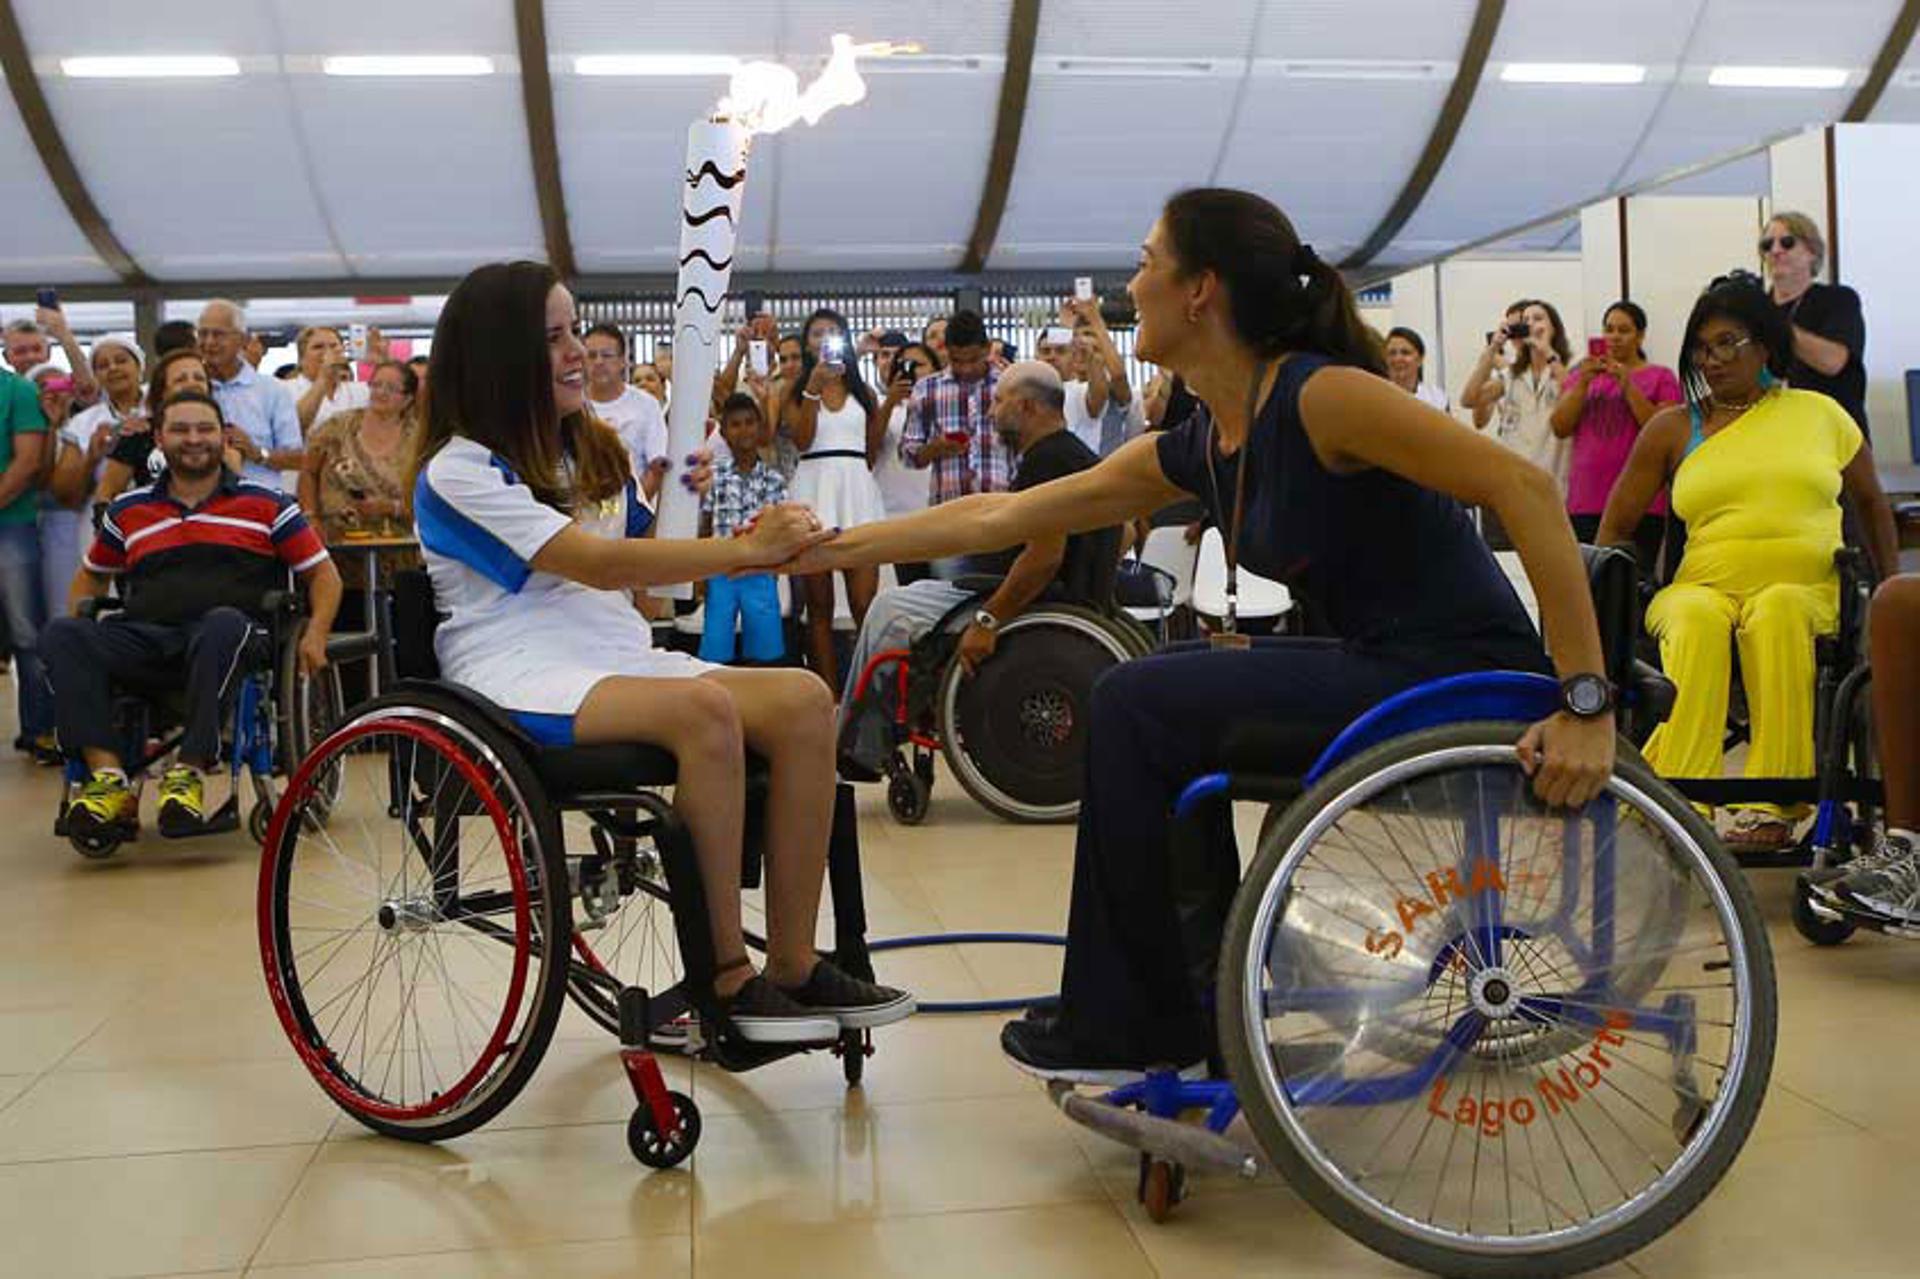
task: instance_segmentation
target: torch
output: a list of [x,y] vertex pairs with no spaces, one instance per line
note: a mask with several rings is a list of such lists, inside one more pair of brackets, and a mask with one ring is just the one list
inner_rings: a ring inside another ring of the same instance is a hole
[[[861,101],[866,91],[857,69],[856,58],[918,51],[916,46],[881,44],[857,45],[846,35],[835,35],[828,65],[803,92],[794,71],[774,63],[745,63],[734,72],[728,92],[708,119],[693,122],[688,131],[681,209],[681,229],[674,323],[674,375],[668,414],[668,455],[677,465],[704,443],[719,355],[721,311],[729,288],[752,137],[779,132],[800,119],[814,125],[832,107]],[[659,506],[657,535],[664,538],[694,537],[698,527],[698,500],[680,484],[663,485]],[[690,583],[655,588],[655,594],[690,599]]]

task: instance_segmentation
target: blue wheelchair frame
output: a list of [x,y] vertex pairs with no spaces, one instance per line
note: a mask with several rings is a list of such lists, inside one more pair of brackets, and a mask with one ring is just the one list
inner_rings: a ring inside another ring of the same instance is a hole
[[[1691,997],[1671,994],[1661,1007],[1601,1010],[1614,957],[1613,905],[1615,861],[1612,806],[1601,804],[1591,812],[1596,828],[1593,855],[1593,936],[1585,943],[1570,934],[1579,874],[1578,816],[1567,817],[1561,900],[1541,931],[1555,933],[1587,976],[1579,990],[1566,997],[1522,996],[1519,1013],[1546,1025],[1568,1022],[1658,1033],[1677,1057],[1691,1057],[1697,1036]],[[1559,684],[1547,676],[1515,672],[1484,672],[1437,679],[1396,695],[1354,721],[1323,751],[1303,780],[1308,787],[1362,751],[1425,729],[1466,722],[1543,720],[1560,708]],[[1348,1081],[1333,1072],[1286,1085],[1288,1102],[1295,1106],[1370,1106],[1403,1102],[1425,1093],[1469,1051],[1488,1022],[1469,1006],[1461,1014],[1427,1058],[1404,1073],[1375,1080]],[[1186,1081],[1173,1070],[1154,1070],[1143,1079],[1104,1093],[1097,1101],[1167,1119],[1204,1109],[1206,1129],[1222,1134],[1241,1110],[1232,1081]],[[1501,893],[1490,888],[1460,899],[1468,916],[1465,933],[1443,945],[1418,988],[1430,987],[1467,940],[1485,965],[1499,966],[1505,940],[1525,940],[1533,934],[1503,922]],[[1498,798],[1484,792],[1464,823],[1462,881],[1471,883],[1470,866],[1499,857]],[[1355,1008],[1354,993],[1343,989],[1291,989],[1268,996],[1278,1012]],[[1197,779],[1184,789],[1174,809],[1176,820],[1191,819],[1205,804],[1234,794],[1236,777],[1218,772]]]
[[[263,784],[273,777],[273,705],[267,693],[268,672],[255,670],[243,674],[235,694],[227,752],[230,780],[230,793],[219,809],[207,816],[206,833],[216,833],[237,828],[241,770],[245,768]],[[121,743],[121,759],[139,762],[126,768],[129,776],[140,776],[178,747],[185,729],[177,727],[169,731],[154,750],[148,751],[149,730],[153,713],[151,697],[124,692],[115,698],[117,704],[139,703],[140,711],[125,723],[126,736]],[[91,773],[82,759],[70,755],[64,767],[63,811],[66,795],[85,782]]]

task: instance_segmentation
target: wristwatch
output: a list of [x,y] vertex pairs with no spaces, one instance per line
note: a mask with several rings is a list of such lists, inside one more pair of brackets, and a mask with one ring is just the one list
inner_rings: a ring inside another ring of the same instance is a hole
[[989,611],[983,608],[976,611],[972,619],[973,624],[989,632],[997,631],[999,620]]
[[1604,676],[1588,673],[1575,675],[1563,681],[1560,686],[1562,709],[1571,716],[1582,719],[1598,718],[1613,710],[1615,703],[1614,688]]

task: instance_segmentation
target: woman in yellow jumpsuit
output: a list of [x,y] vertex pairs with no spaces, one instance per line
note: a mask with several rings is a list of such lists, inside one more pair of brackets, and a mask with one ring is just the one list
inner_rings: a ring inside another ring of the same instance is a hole
[[[1837,626],[1838,578],[1833,557],[1842,544],[1841,492],[1846,491],[1866,517],[1871,554],[1890,571],[1897,555],[1893,519],[1858,427],[1836,402],[1817,392],[1791,390],[1780,381],[1791,354],[1792,332],[1754,277],[1739,273],[1715,281],[1697,302],[1687,327],[1679,369],[1689,400],[1650,419],[1611,495],[1597,539],[1604,544],[1630,544],[1632,532],[1660,487],[1671,482],[1674,512],[1687,523],[1688,541],[1675,580],[1653,599],[1645,619],[1679,694],[1671,717],[1649,740],[1644,754],[1659,772],[1676,778],[1720,775],[1734,647],[1738,648],[1752,731],[1745,771],[1751,777],[1805,777],[1814,774],[1814,640]],[[1791,813],[1777,805],[1753,805],[1737,811],[1727,842],[1736,849],[1776,849],[1791,839]]]

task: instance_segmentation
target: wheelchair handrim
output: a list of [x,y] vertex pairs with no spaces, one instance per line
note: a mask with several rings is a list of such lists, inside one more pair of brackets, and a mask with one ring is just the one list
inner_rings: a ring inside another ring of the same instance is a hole
[[[1358,1187],[1301,1124],[1274,1067],[1270,1051],[1254,1052],[1258,1090],[1300,1156],[1314,1165],[1322,1182],[1358,1211],[1390,1229],[1431,1246],[1509,1258],[1575,1247],[1611,1235],[1654,1209],[1702,1163],[1729,1121],[1731,1105],[1750,1066],[1754,1010],[1750,953],[1725,879],[1697,852],[1693,838],[1667,808],[1617,772],[1606,790],[1654,823],[1673,849],[1687,849],[1690,866],[1707,890],[1730,955],[1736,1009],[1722,1082],[1703,1119],[1672,1164],[1648,1185],[1622,1203],[1579,1224],[1520,1236],[1482,1235],[1442,1229],[1392,1209]],[[1333,823],[1363,802],[1414,775],[1462,765],[1516,765],[1510,744],[1446,747],[1403,759],[1354,783],[1324,805],[1293,840],[1260,897],[1251,933],[1254,939],[1270,938],[1287,888],[1303,860]],[[1249,1045],[1266,1044],[1264,1001],[1261,997],[1267,948],[1256,943],[1247,950],[1241,975],[1246,995],[1237,1014]]]
[[[334,732],[302,761],[273,815],[262,863],[257,904],[259,941],[268,990],[283,1029],[310,1074],[339,1104],[353,1112],[397,1124],[438,1120],[461,1107],[481,1083],[500,1072],[537,1037],[526,1032],[510,1043],[528,993],[532,923],[521,844],[504,805],[462,747],[486,757],[522,812],[527,810],[507,768],[489,748],[452,719],[424,709],[393,707],[368,711]],[[317,789],[323,760],[341,765],[334,752],[379,732],[425,742],[450,761],[501,834],[503,855],[513,893],[513,960],[506,1003],[476,1061],[459,1080],[418,1105],[392,1105],[351,1086],[326,1053],[307,1035],[304,992],[298,1009],[282,974],[283,914],[276,884],[292,851],[283,847],[287,825]]]
[[[1050,823],[1072,821],[1078,814],[1080,800],[1051,805],[1031,803],[1011,794],[987,776],[959,742],[959,698],[965,677],[957,660],[951,665],[943,679],[939,697],[942,746],[950,767],[966,791],[994,813],[1019,822]],[[1060,627],[1097,642],[1118,665],[1135,657],[1119,633],[1077,610],[1054,608],[1018,616],[1002,630],[1003,637],[1043,626]]]

